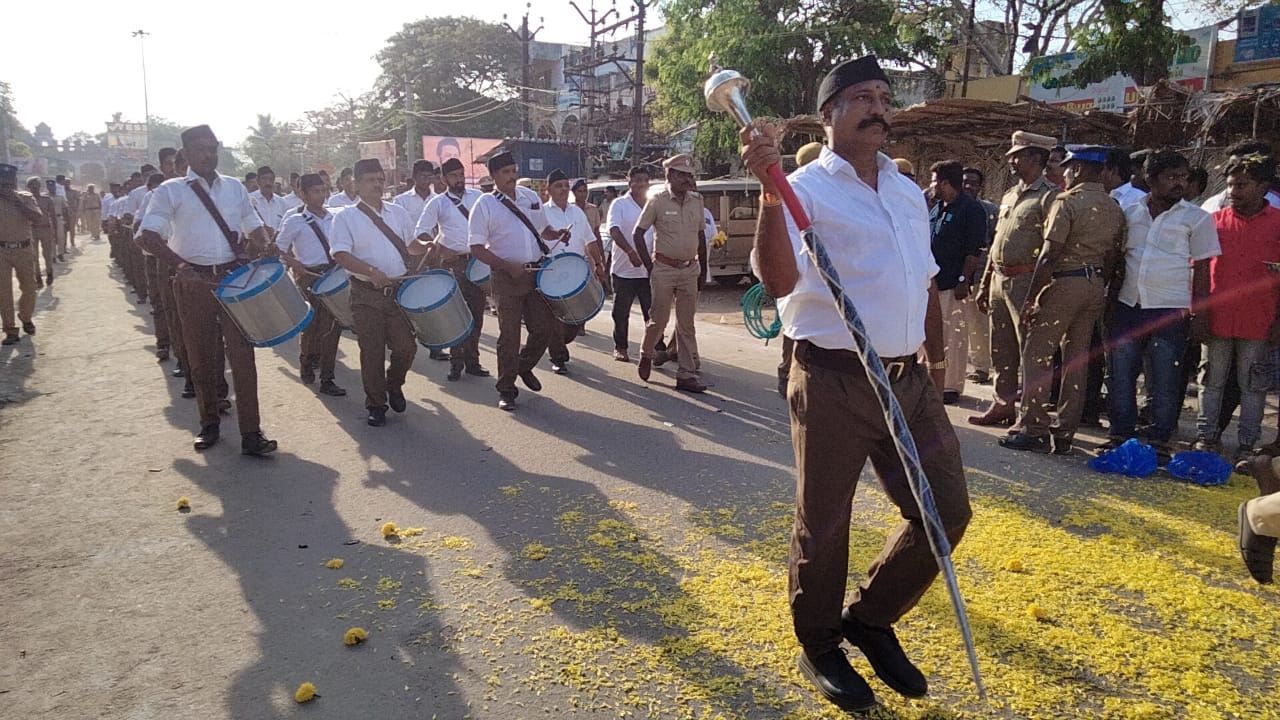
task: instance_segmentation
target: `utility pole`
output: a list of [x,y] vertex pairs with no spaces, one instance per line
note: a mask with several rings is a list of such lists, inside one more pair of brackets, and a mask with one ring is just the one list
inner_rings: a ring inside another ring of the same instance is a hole
[[541,24],[543,19],[539,18],[540,25],[537,30],[530,32],[529,25],[529,12],[532,4],[527,2],[526,9],[519,31],[512,27],[507,21],[507,14],[503,15],[504,26],[510,31],[522,45],[522,77],[520,90],[522,109],[522,137],[528,138],[532,136],[530,118],[530,108],[529,93],[531,80],[530,71],[530,58],[529,45],[543,28]]
[[151,136],[150,133],[151,129],[145,56],[145,37],[151,33],[140,29],[132,32],[132,36],[139,38],[141,54],[144,97],[144,110],[146,126],[146,146],[145,151],[149,153],[150,149]]
[[961,98],[967,97],[967,90],[969,79],[971,55],[974,39],[976,0],[970,0],[969,13],[968,12],[966,38],[963,65],[964,63],[961,90]]
[[566,74],[577,76],[581,107],[585,109],[583,153],[582,164],[584,177],[590,178],[593,174],[593,156],[598,94],[596,70],[601,66],[598,38],[602,31],[602,26],[611,19],[619,16],[615,7],[598,16],[592,0],[589,13],[584,13],[574,0],[568,2],[590,27],[590,36],[588,49],[580,64],[570,67],[566,66]]
[[414,156],[415,138],[416,131],[412,106],[413,96],[413,87],[407,72],[404,76],[405,100],[405,130],[406,134],[405,149],[407,160],[404,171],[405,176],[411,175],[413,165],[416,159]]
[[641,160],[641,146],[643,138],[644,122],[643,114],[644,100],[644,82],[643,77],[645,46],[645,14],[648,0],[632,0],[637,8],[636,20],[637,24],[633,111],[633,144],[632,165],[638,165]]

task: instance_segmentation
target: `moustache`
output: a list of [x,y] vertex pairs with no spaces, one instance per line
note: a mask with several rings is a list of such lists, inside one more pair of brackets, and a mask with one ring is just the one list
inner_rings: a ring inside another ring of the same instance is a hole
[[862,121],[858,124],[857,129],[864,129],[876,125],[880,125],[887,133],[890,129],[890,125],[882,117],[871,117],[873,118],[868,118]]

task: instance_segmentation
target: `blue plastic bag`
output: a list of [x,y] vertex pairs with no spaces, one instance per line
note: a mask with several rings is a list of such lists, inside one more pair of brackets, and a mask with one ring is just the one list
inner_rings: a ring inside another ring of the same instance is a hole
[[1158,466],[1157,455],[1151,446],[1140,443],[1137,439],[1131,438],[1115,449],[1106,452],[1088,461],[1088,467],[1097,472],[1112,474],[1117,473],[1132,477],[1145,477],[1154,473]]
[[1166,468],[1167,472],[1180,479],[1189,481],[1201,486],[1215,486],[1225,484],[1233,470],[1232,465],[1215,453],[1199,451],[1184,451],[1175,455]]

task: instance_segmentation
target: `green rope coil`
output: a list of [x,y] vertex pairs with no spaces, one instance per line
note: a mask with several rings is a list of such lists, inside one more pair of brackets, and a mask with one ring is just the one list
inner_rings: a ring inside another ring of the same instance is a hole
[[[782,325],[780,315],[776,310],[775,300],[766,293],[761,283],[757,283],[747,290],[741,301],[745,326],[750,334],[755,338],[768,340],[775,338],[781,333]],[[766,325],[763,309],[771,307],[775,309],[773,321]]]

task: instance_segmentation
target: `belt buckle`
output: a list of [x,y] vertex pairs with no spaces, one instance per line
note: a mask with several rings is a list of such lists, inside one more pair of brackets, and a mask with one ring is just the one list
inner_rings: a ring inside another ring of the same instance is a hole
[[906,361],[895,361],[883,365],[891,382],[894,382],[900,379],[905,372],[906,366]]

